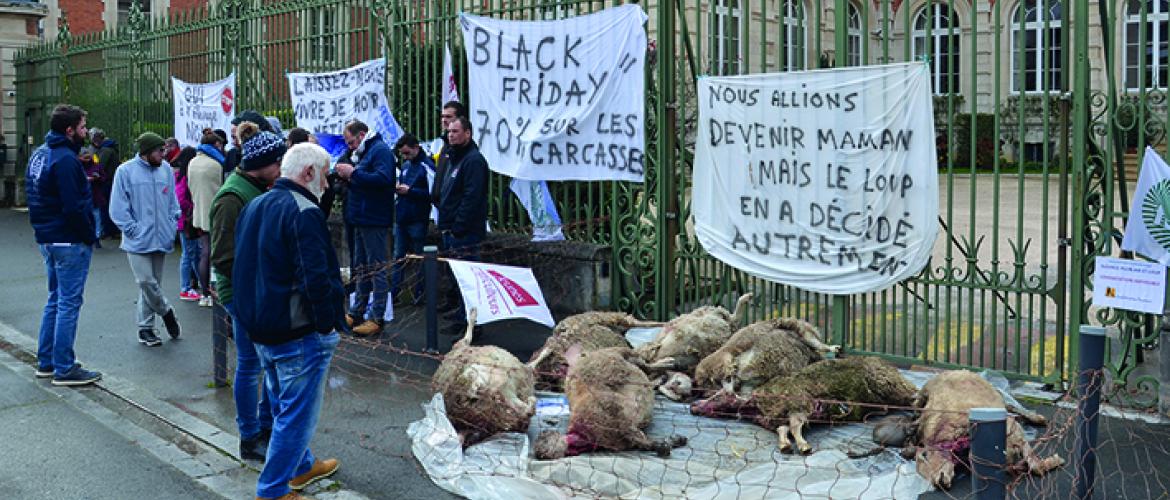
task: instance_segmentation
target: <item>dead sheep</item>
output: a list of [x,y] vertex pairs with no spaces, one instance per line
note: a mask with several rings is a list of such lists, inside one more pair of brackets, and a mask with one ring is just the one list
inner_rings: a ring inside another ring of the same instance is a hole
[[501,432],[526,432],[530,419],[535,411],[536,401],[532,371],[506,350],[493,346],[470,346],[476,315],[475,309],[470,309],[466,334],[445,357],[432,378],[432,388],[443,395],[448,418],[459,433],[465,447]]
[[607,348],[585,353],[574,347],[568,353],[570,368],[565,382],[570,409],[568,430],[564,435],[552,430],[542,432],[534,445],[534,455],[539,459],[556,459],[599,450],[614,451],[637,450],[655,451],[661,456],[669,456],[671,448],[685,444],[685,439],[677,436],[667,440],[653,441],[643,431],[651,422],[654,403],[653,386],[641,368],[637,356],[628,348]]
[[585,353],[611,347],[630,347],[624,336],[630,328],[662,326],[662,323],[638,320],[627,313],[592,311],[567,317],[557,324],[552,334],[541,348],[534,353],[528,364],[533,369],[539,388],[560,391],[568,368],[564,353],[571,347],[577,345]]
[[756,387],[776,377],[794,374],[810,364],[823,359],[825,354],[839,352],[839,347],[827,345],[821,342],[819,332],[813,325],[795,318],[779,318],[757,322],[740,329],[719,349],[702,360],[696,368],[694,383],[700,387],[708,388],[721,386],[723,391],[749,393]]
[[667,323],[652,341],[638,347],[635,351],[650,370],[670,369],[693,377],[695,368],[701,360],[717,350],[730,338],[744,318],[753,295],[749,293],[738,298],[734,314],[719,306],[703,306],[689,313],[673,319]]
[[794,443],[797,451],[808,454],[812,449],[803,436],[803,428],[810,421],[859,421],[869,414],[882,410],[881,406],[909,406],[917,390],[891,365],[874,357],[852,357],[818,361],[791,375],[774,378],[756,388],[748,398],[722,391],[711,398],[698,401],[690,406],[693,414],[711,417],[731,417],[752,420],[763,427],[777,430],[780,451],[791,451]]
[[[925,384],[914,403],[922,411],[917,423],[917,441],[920,446],[915,455],[918,473],[940,489],[950,488],[954,475],[956,462],[966,461],[970,435],[969,411],[973,408],[1005,408],[1017,413],[1027,421],[1036,425],[1047,425],[1044,417],[1018,407],[1008,407],[999,391],[980,375],[962,370],[941,372]],[[1015,418],[1009,417],[1007,427],[1007,464],[1014,465],[1023,462],[1030,473],[1041,475],[1064,464],[1064,459],[1057,454],[1041,459],[1028,442],[1023,428]]]

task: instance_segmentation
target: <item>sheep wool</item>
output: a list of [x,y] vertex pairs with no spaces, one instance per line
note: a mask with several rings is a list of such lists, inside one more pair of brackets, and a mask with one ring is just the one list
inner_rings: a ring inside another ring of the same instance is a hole
[[778,318],[756,322],[737,331],[723,346],[700,362],[695,370],[695,383],[701,387],[715,387],[726,383],[725,389],[747,392],[773,378],[795,373],[812,363],[823,359],[823,353],[833,351],[833,347],[820,343],[818,330],[809,323],[793,318]]
[[539,386],[544,389],[559,391],[563,389],[563,382],[568,370],[568,366],[565,355],[569,348],[579,345],[582,353],[589,353],[600,349],[614,347],[630,347],[624,336],[630,328],[639,327],[661,326],[662,323],[641,321],[626,313],[590,311],[565,318],[554,328],[553,333],[541,348],[534,353],[530,360],[529,365],[535,373]]
[[703,359],[719,349],[732,335],[744,318],[752,296],[749,292],[738,299],[734,314],[719,306],[704,306],[668,322],[654,340],[639,347],[636,352],[651,369],[669,368],[693,376],[696,365]]

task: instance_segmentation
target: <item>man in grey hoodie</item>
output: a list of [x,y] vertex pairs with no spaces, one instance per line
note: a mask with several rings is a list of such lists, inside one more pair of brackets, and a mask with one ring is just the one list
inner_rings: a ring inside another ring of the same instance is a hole
[[172,340],[180,336],[180,327],[160,285],[165,255],[173,250],[176,225],[181,212],[174,191],[174,177],[171,167],[163,160],[165,141],[157,134],[146,132],[137,139],[139,155],[119,166],[115,174],[110,203],[110,217],[123,233],[121,248],[126,252],[139,289],[137,316],[139,342],[150,347],[161,345],[161,341],[154,331],[155,315],[161,316]]

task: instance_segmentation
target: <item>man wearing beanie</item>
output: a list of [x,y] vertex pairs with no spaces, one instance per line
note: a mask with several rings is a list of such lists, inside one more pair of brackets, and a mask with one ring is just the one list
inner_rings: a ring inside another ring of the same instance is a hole
[[165,141],[155,133],[146,132],[137,138],[138,156],[120,165],[115,174],[110,203],[110,217],[123,233],[121,247],[127,254],[139,291],[137,310],[138,342],[150,347],[161,345],[162,342],[154,331],[155,315],[161,316],[171,339],[180,337],[180,328],[173,310],[160,286],[165,254],[173,250],[176,226],[181,212],[175,192],[173,169],[163,160]]
[[265,131],[272,132],[271,125],[259,112],[252,110],[247,110],[242,112],[231,121],[230,140],[233,147],[225,153],[225,176],[236,170],[240,166],[242,161],[241,144],[238,138],[238,126],[244,122],[250,122],[258,125],[260,131]]
[[242,161],[240,167],[230,175],[213,199],[210,210],[210,259],[216,278],[215,286],[218,302],[232,318],[237,358],[233,392],[237,410],[237,422],[240,438],[240,457],[251,460],[264,460],[273,422],[271,400],[266,389],[261,393],[261,367],[257,352],[239,318],[234,302],[232,282],[233,265],[235,261],[235,229],[240,214],[249,202],[263,193],[280,175],[280,161],[286,150],[282,139],[269,132],[262,132],[257,123],[243,122],[236,126]]
[[[289,490],[299,491],[318,480],[336,472],[340,463],[335,459],[317,460],[309,448],[320,414],[326,376],[339,339],[338,330],[345,330],[344,307],[345,293],[326,221],[317,201],[327,187],[328,153],[318,145],[303,143],[289,149],[281,165],[281,176],[270,191],[256,198],[243,209],[236,230],[236,265],[232,273],[237,319],[247,330],[261,358],[268,386],[272,389],[275,422],[265,464],[257,483],[258,498],[299,498]],[[246,163],[250,142],[245,143]]]

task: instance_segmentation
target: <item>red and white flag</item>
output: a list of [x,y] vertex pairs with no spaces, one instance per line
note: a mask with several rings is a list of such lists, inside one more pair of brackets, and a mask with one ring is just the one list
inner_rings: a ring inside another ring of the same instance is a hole
[[476,324],[484,324],[500,320],[522,318],[553,327],[555,324],[539,286],[530,268],[525,268],[455,260],[448,260],[459,285],[466,309],[476,308],[477,312]]
[[451,52],[449,46],[445,45],[445,51],[443,67],[443,74],[442,103],[440,103],[440,107],[451,101],[460,101],[455,77],[453,71],[453,64]]

